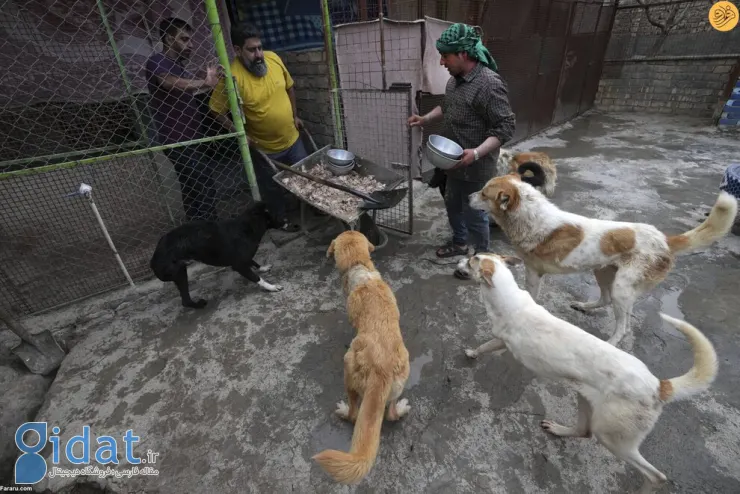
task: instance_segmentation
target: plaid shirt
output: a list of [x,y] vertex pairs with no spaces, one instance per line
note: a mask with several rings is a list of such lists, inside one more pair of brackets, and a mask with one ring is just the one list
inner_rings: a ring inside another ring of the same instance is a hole
[[[515,129],[516,119],[508,101],[506,84],[498,74],[479,63],[470,73],[462,77],[451,77],[447,84],[442,110],[444,118],[444,136],[453,140],[466,149],[471,149],[481,145],[489,136],[496,136],[502,145],[512,139]],[[499,153],[497,149],[487,155],[481,155],[478,160],[466,167],[446,171],[448,177],[469,182],[486,182],[495,175],[495,168]]]

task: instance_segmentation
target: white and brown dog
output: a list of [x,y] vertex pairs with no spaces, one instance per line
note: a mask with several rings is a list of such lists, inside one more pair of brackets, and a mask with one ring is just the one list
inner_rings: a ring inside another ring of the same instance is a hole
[[554,195],[557,179],[557,172],[555,164],[547,154],[543,152],[517,152],[513,150],[501,148],[496,167],[496,176],[503,176],[512,173],[516,173],[520,175],[524,181],[529,183],[549,197]]
[[[615,346],[629,329],[631,311],[637,297],[663,281],[673,266],[675,255],[689,250],[708,246],[728,233],[737,212],[737,199],[725,192],[721,192],[708,218],[696,228],[679,235],[666,235],[650,224],[612,221],[590,218],[563,211],[532,186],[524,182],[517,173],[491,179],[482,190],[469,196],[471,207],[491,214],[526,265],[526,286],[532,296],[537,299],[542,276],[546,274],[564,274],[593,270],[601,292],[598,301],[571,303],[574,309],[586,311],[612,304],[615,317],[615,331],[608,341]],[[464,269],[464,260],[457,266]]]
[[375,248],[361,232],[349,231],[340,234],[332,241],[327,252],[327,257],[334,256],[337,268],[341,274],[344,292],[347,297],[347,309],[350,322],[357,332],[344,358],[344,382],[349,404],[339,402],[336,414],[341,418],[355,423],[351,451],[324,450],[313,457],[336,481],[346,484],[358,483],[370,471],[376,459],[386,403],[390,403],[385,419],[396,422],[411,410],[406,399],[396,402],[402,393],[410,372],[409,354],[404,344],[399,323],[400,315],[393,292],[375,268],[369,255]]
[[494,338],[474,350],[465,350],[468,357],[475,358],[486,351],[507,350],[524,366],[539,376],[560,380],[574,387],[578,393],[578,420],[576,426],[568,427],[546,419],[540,423],[544,430],[557,436],[587,438],[592,435],[613,454],[639,470],[645,478],[643,492],[648,492],[666,482],[666,476],[641,456],[639,447],[656,423],[665,404],[694,395],[708,389],[718,373],[717,355],[711,342],[695,326],[660,313],[661,317],[682,332],[690,342],[694,356],[694,365],[686,374],[670,379],[660,379],[652,374],[642,361],[548,312],[545,308],[537,304],[527,291],[520,289],[508,266],[522,262],[517,258],[487,254],[477,254],[467,261],[473,278],[479,282],[481,299],[488,314]]

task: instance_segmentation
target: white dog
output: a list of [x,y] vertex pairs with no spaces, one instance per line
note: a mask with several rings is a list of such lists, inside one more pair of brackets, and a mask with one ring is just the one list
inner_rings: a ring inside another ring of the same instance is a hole
[[470,195],[470,207],[490,213],[526,264],[526,285],[531,295],[537,300],[542,275],[547,274],[564,274],[593,270],[601,292],[600,299],[590,302],[576,302],[571,305],[574,309],[586,311],[612,304],[615,317],[615,330],[608,342],[616,346],[629,329],[632,308],[637,297],[662,281],[673,267],[675,255],[689,250],[708,246],[728,233],[737,213],[737,199],[725,192],[720,193],[708,218],[696,228],[679,235],[666,235],[653,226],[645,223],[620,222],[589,218],[561,210],[540,192],[522,180],[518,174],[511,174],[490,180],[482,190]]
[[666,482],[666,476],[645,460],[638,451],[641,443],[654,426],[662,411],[663,405],[705,391],[716,377],[718,366],[716,353],[710,341],[695,326],[660,313],[661,317],[681,331],[689,340],[694,352],[694,365],[684,376],[662,380],[653,375],[642,361],[548,312],[545,308],[537,304],[528,292],[520,289],[508,266],[521,262],[518,258],[479,253],[468,260],[472,278],[479,282],[481,299],[489,316],[495,338],[474,350],[465,350],[472,359],[486,351],[509,350],[519,362],[539,376],[562,380],[575,387],[578,393],[578,423],[570,428],[545,419],[541,423],[542,428],[552,434],[564,437],[590,437],[592,433],[610,452],[638,469],[646,479],[643,491],[648,492]]

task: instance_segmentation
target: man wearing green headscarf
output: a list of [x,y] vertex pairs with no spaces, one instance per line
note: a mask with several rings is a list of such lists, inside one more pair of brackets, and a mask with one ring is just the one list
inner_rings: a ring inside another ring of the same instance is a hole
[[[435,176],[432,180],[440,184],[443,191],[448,217],[453,234],[452,241],[437,250],[437,256],[443,258],[469,254],[468,233],[473,237],[471,243],[475,253],[489,250],[490,235],[488,214],[469,207],[469,195],[482,189],[487,181],[495,176],[495,168],[500,146],[512,139],[515,128],[515,116],[508,101],[506,84],[497,72],[498,68],[491,54],[483,45],[479,34],[476,29],[465,24],[458,23],[450,26],[435,43],[441,56],[440,64],[446,67],[451,76],[446,86],[444,103],[423,116],[414,115],[407,120],[410,126],[422,126],[443,119],[444,127],[442,135],[458,143],[464,150],[460,163],[450,170],[435,169]],[[466,278],[465,274],[456,270],[456,276]]]

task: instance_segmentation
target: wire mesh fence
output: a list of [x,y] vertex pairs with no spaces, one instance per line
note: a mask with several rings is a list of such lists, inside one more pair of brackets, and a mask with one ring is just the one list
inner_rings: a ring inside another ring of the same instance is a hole
[[[20,314],[41,311],[151,276],[148,261],[159,237],[167,230],[192,218],[231,217],[244,209],[256,193],[247,181],[251,162],[259,178],[269,173],[267,163],[248,149],[240,123],[252,124],[233,87],[229,62],[235,55],[221,28],[208,25],[215,19],[227,25],[228,12],[245,12],[247,2],[182,0],[175,9],[166,0],[0,0],[0,59],[5,69],[0,85],[0,300]],[[611,1],[481,0],[338,0],[325,2],[331,42],[325,46],[334,88],[330,93],[334,143],[379,164],[408,174],[409,195],[398,207],[374,213],[376,224],[407,233],[413,233],[413,180],[431,167],[420,152],[426,138],[442,128],[408,129],[407,120],[410,113],[426,113],[441,101],[449,74],[441,72],[434,41],[454,21],[478,26],[508,85],[511,104],[518,118],[515,141],[586,110],[593,101],[614,11]],[[304,22],[279,36],[272,28],[270,39],[296,38],[293,44],[317,44],[317,30]],[[162,31],[162,20],[174,17],[187,20]],[[91,196],[74,194],[84,183],[92,187]],[[226,66],[224,75],[214,68],[217,59]],[[120,256],[119,263],[106,236]]]
[[[190,219],[228,217],[242,211],[252,198],[237,134],[220,123],[209,113],[209,101],[218,78],[215,70],[207,71],[217,57],[203,2],[187,1],[176,15],[188,22],[162,22],[175,15],[161,2],[98,0],[70,0],[38,1],[0,0],[0,59],[7,75],[0,82],[0,299],[18,313],[36,312],[126,284],[129,277],[135,280],[151,277],[148,262],[158,238],[168,229]],[[91,194],[75,194],[84,183],[92,188]],[[110,238],[123,263],[118,263],[105,235]],[[90,198],[99,212],[103,225],[97,220]]]
[[395,207],[371,211],[373,218],[377,225],[406,234],[413,234],[413,190],[411,162],[412,154],[411,133],[406,121],[411,113],[412,99],[411,86],[407,84],[394,84],[388,90],[376,89],[353,89],[345,88],[338,90],[338,105],[333,101],[332,110],[337,119],[337,127],[342,128],[343,147],[379,166],[385,167],[407,178],[408,192],[404,199]]

